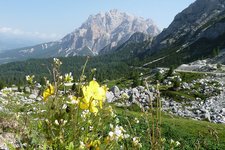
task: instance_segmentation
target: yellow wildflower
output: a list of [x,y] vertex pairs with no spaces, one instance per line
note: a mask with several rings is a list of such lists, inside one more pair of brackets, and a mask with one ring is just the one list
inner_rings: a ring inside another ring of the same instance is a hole
[[98,111],[98,110],[96,106],[97,106],[97,102],[96,101],[92,101],[90,104],[90,109],[89,107],[90,111],[90,112],[95,113],[99,112]]
[[89,112],[95,113],[99,112],[98,111],[97,107],[98,101],[94,100],[89,101],[89,100],[84,98],[83,101],[80,102],[80,108],[83,109],[88,109],[91,111]]
[[102,108],[102,105],[106,98],[106,94],[107,88],[104,86],[99,87],[101,86],[96,82],[97,81],[91,80],[88,86],[83,86],[82,89],[83,95],[83,99],[80,103],[80,108],[83,109],[89,109],[91,112],[96,113],[98,112],[97,106],[100,106],[98,107]]
[[100,150],[100,144],[101,144],[100,140],[93,140],[95,141],[91,141],[87,146],[87,148],[91,149]]
[[49,84],[47,89],[43,92],[43,97],[45,101],[49,96],[50,96],[54,94],[54,87],[50,84]]

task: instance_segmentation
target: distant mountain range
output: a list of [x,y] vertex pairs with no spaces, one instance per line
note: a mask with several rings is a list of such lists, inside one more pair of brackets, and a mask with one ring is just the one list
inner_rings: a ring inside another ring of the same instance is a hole
[[0,51],[13,49],[18,48],[26,47],[32,45],[39,44],[37,43],[41,43],[44,41],[39,39],[24,38],[20,36],[16,36],[8,35],[0,33]]
[[[62,38],[62,40],[54,42],[46,43],[27,48],[11,50],[0,54],[0,63],[18,60],[24,60],[30,58],[39,58],[56,57],[60,56],[65,57],[79,55],[83,56],[88,55],[92,56],[97,54],[106,55],[110,58],[116,58],[109,61],[129,61],[131,66],[134,62],[140,66],[149,67],[179,65],[183,63],[188,63],[200,59],[212,57],[215,49],[224,52],[225,46],[225,0],[196,0],[195,2],[178,14],[175,17],[169,27],[160,32],[156,25],[149,19],[147,20],[114,10],[105,13],[101,13],[89,17],[87,21],[82,24],[80,28]],[[220,59],[214,59],[221,63],[225,63],[220,56]],[[97,59],[98,56],[92,59]],[[105,59],[100,60],[107,61]]]
[[119,11],[115,9],[105,13],[100,13],[96,15],[92,15],[77,29],[71,33],[62,38],[60,41],[45,43],[39,45],[22,48],[6,51],[0,54],[0,63],[2,63],[19,60],[24,60],[30,58],[39,58],[56,57],[63,56],[61,57],[76,56],[76,55],[83,56],[89,55],[91,56],[98,55],[98,53],[104,53],[109,51],[114,50],[119,46],[128,40],[134,33],[139,32],[149,35],[151,37],[158,35],[160,31],[150,18],[146,20],[142,17],[138,17],[125,13]]

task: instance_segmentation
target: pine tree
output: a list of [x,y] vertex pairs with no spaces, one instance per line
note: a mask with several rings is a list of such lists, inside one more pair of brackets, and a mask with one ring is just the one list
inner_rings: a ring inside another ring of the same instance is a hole
[[0,82],[0,89],[1,91],[4,87],[4,84],[1,80]]
[[174,71],[174,66],[170,66],[169,70],[168,71],[167,76],[172,76],[172,75]]

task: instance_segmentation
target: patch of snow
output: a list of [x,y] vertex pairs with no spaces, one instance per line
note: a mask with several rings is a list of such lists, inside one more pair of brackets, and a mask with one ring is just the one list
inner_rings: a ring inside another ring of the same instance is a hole
[[47,49],[48,48],[48,44],[46,43],[44,44],[42,44],[42,49]]
[[59,54],[62,50],[62,49],[61,47],[58,51]]
[[70,53],[71,49],[72,48],[69,48],[65,49],[66,54],[67,53]]
[[176,52],[177,54],[180,50],[181,52],[181,48],[177,50]]
[[66,57],[68,57],[71,53],[72,52],[67,52],[65,56]]
[[21,50],[18,52],[26,54],[27,53],[32,53],[34,50],[34,48],[30,48],[32,49],[27,49]]

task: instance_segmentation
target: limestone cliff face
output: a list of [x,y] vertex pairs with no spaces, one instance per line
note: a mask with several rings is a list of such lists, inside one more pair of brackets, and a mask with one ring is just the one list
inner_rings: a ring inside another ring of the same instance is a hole
[[153,21],[149,19],[146,20],[140,17],[137,17],[126,13],[120,12],[117,10],[110,10],[109,12],[96,14],[98,15],[91,16],[82,24],[80,28],[77,29],[73,32],[65,36],[62,40],[62,49],[66,50],[70,50],[70,52],[76,54],[73,52],[82,50],[84,47],[88,47],[92,51],[97,54],[99,51],[107,46],[107,51],[123,43],[129,39],[131,35],[137,32],[141,32],[149,35],[150,36],[156,36],[160,32],[156,25],[154,25]]

